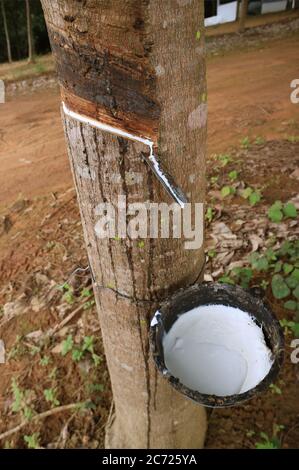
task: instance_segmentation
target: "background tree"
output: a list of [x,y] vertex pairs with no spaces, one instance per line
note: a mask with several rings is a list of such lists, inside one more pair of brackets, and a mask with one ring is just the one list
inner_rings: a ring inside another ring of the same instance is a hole
[[[27,20],[26,19],[26,3],[22,0],[10,0],[8,1],[2,0],[5,4],[5,10],[8,30],[9,30],[11,53],[14,60],[24,59],[28,57]],[[44,54],[50,52],[50,47],[43,13],[40,1],[38,0],[30,0],[30,7],[32,31],[33,32],[35,49],[36,54]],[[7,62],[7,51],[5,34],[1,11],[0,12],[0,62]]]
[[1,9],[3,21],[4,30],[5,34],[7,49],[7,54],[8,62],[11,63],[12,61],[11,46],[10,41],[9,30],[8,30],[6,14],[4,0],[1,0]]
[[34,57],[35,53],[34,48],[34,42],[32,30],[31,15],[30,8],[30,4],[29,0],[25,0],[26,6],[26,12],[27,30],[28,50],[28,60],[29,64],[34,62]]
[[[124,139],[101,131],[63,115],[67,145],[80,207],[83,227],[107,360],[112,384],[114,411],[106,430],[106,447],[121,448],[197,448],[203,445],[206,426],[205,410],[184,398],[175,391],[157,374],[150,354],[148,336],[150,320],[160,300],[180,287],[195,283],[204,269],[204,249],[186,250],[182,239],[147,239],[140,241],[128,238],[100,239],[96,237],[97,207],[100,202],[109,201],[116,207],[119,193],[127,196],[127,203],[151,201],[172,203],[140,156],[150,152],[145,145]],[[126,0],[90,0],[86,2],[75,2],[71,0],[42,0],[46,21],[57,68],[63,99],[71,109],[135,134],[150,137],[158,147],[160,159],[193,202],[203,201],[205,184],[206,94],[203,25],[203,2],[188,0]]]
[[248,0],[242,0],[241,3],[241,5],[239,7],[239,32],[244,32],[245,30],[245,26],[248,10]]

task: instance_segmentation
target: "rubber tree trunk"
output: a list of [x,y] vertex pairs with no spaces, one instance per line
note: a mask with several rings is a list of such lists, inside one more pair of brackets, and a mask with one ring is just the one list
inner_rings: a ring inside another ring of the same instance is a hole
[[26,11],[27,27],[27,31],[28,51],[28,62],[33,64],[34,60],[34,54],[35,56],[34,45],[33,36],[31,18],[30,6],[30,2],[29,0],[25,0],[26,4]]
[[9,30],[8,30],[6,14],[4,0],[1,0],[1,9],[3,20],[5,36],[6,39],[7,51],[8,62],[11,63],[12,61],[11,47],[9,34]]
[[242,0],[241,5],[239,8],[240,15],[239,20],[239,32],[244,32],[245,30],[245,25],[247,16],[248,8],[248,0]]
[[[193,284],[204,269],[204,249],[186,250],[182,239],[153,239],[137,240],[128,238],[102,239],[96,237],[97,205],[105,200],[116,205],[120,194],[127,196],[127,205],[133,202],[172,202],[141,157],[142,152],[149,154],[147,146],[102,131],[63,115],[67,145],[79,202],[87,250],[94,281],[94,289],[113,392],[114,413],[106,428],[106,448],[198,448],[203,446],[206,427],[205,410],[182,397],[157,375],[150,353],[148,335],[150,320],[159,301],[179,287]],[[206,95],[203,25],[203,2],[188,0],[96,0],[82,1],[42,0],[52,48],[56,62],[63,100],[70,109],[140,136],[147,136],[154,141],[164,165],[188,195],[190,201],[199,202],[204,200],[205,181]]]

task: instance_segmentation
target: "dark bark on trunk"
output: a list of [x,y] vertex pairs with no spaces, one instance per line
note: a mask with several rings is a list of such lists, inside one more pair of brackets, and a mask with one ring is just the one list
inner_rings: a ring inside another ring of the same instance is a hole
[[7,52],[8,62],[11,63],[12,61],[11,47],[9,33],[7,23],[6,13],[5,9],[4,0],[1,0],[1,8],[3,20],[5,35],[7,48]]
[[[115,411],[106,431],[106,446],[114,448],[197,448],[203,445],[206,426],[206,418],[204,409],[183,398],[158,376],[150,356],[148,336],[150,320],[159,301],[179,287],[195,283],[204,266],[204,249],[186,250],[183,239],[145,239],[143,243],[130,238],[112,239],[98,239],[94,229],[97,222],[96,206],[105,200],[117,205],[118,194],[126,195],[128,204],[134,202],[172,202],[141,157],[142,153],[148,153],[148,148],[141,143],[132,142],[81,123],[70,117],[63,115],[66,138],[79,202],[85,239],[94,282],[94,288],[107,360],[112,384]],[[154,141],[163,164],[188,195],[190,201],[200,202],[204,201],[205,181],[206,97],[202,2],[190,0],[121,0],[79,2],[56,0],[42,0],[44,10],[56,62],[64,100],[72,110]]]

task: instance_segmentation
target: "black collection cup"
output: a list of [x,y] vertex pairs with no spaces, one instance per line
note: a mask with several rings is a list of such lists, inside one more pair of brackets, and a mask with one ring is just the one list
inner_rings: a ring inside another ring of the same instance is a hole
[[[238,286],[215,283],[202,283],[184,289],[180,289],[162,303],[151,321],[150,334],[150,345],[156,366],[165,379],[178,391],[199,404],[208,407],[224,407],[233,406],[252,398],[264,391],[273,383],[282,365],[284,353],[284,342],[282,329],[278,321],[264,300],[260,297]],[[262,328],[266,344],[272,354],[273,363],[267,375],[253,388],[243,393],[226,396],[221,396],[206,394],[189,388],[185,385],[167,369],[164,359],[163,342],[164,335],[168,333],[173,325],[180,316],[199,306],[207,305],[223,305],[237,308],[249,314],[258,326]]]

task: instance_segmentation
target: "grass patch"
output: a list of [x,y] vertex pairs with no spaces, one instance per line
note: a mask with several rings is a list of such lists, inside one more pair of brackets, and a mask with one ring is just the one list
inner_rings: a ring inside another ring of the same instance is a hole
[[12,82],[30,78],[39,76],[44,74],[48,74],[54,72],[54,63],[53,58],[51,54],[40,56],[36,56],[34,63],[28,63],[27,59],[25,60],[17,61],[10,64],[6,63],[0,64],[0,78],[6,82]]

